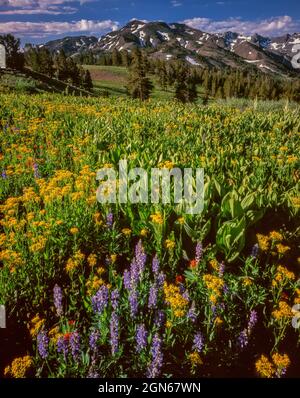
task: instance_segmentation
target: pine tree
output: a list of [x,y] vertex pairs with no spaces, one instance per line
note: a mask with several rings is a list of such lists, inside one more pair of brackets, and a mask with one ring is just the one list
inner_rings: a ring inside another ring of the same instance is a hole
[[86,90],[91,91],[93,90],[93,84],[91,76],[89,70],[85,70],[83,81],[83,86]]
[[1,44],[5,47],[6,53],[6,59],[7,67],[14,69],[21,70],[23,69],[24,65],[24,55],[20,53],[20,39],[16,39],[13,35],[9,34],[5,34],[7,35],[0,35],[0,44]]
[[145,59],[143,57],[141,52],[138,49],[134,51],[132,64],[131,64],[128,82],[127,89],[132,98],[137,98],[141,100],[145,100],[149,98],[152,90],[153,90],[153,85],[151,81],[147,76],[146,71]]

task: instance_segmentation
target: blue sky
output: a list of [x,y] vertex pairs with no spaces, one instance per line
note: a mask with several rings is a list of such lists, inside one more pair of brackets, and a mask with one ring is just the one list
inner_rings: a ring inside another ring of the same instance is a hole
[[274,36],[289,33],[300,32],[300,0],[254,0],[250,1],[222,0],[80,0],[0,0],[0,34],[7,33],[12,33],[21,38],[23,42],[44,42],[54,38],[70,35],[94,35],[98,37],[109,31],[117,29],[133,18],[150,21],[161,20],[168,22],[184,22],[196,28],[211,32],[231,30],[247,34],[259,33],[268,36]]

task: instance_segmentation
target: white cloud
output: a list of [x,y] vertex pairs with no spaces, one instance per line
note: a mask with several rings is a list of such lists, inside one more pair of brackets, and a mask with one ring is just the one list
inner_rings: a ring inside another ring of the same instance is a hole
[[93,1],[98,1],[96,0],[0,0],[0,7],[5,7],[5,10],[0,10],[0,14],[5,15],[10,15],[17,14],[15,15],[26,14],[50,14],[54,15],[63,14],[71,14],[77,12],[78,8],[66,6],[67,3],[77,3],[81,5]]
[[171,0],[171,5],[174,7],[179,7],[183,5],[181,1],[177,0]]
[[78,33],[83,32],[93,34],[103,33],[107,31],[117,30],[120,23],[109,20],[99,21],[87,20],[83,19],[79,21],[65,22],[26,22],[0,22],[0,34],[11,33],[21,37],[28,37],[41,38],[45,37],[71,33]]
[[295,20],[289,16],[281,16],[277,17],[273,17],[268,19],[252,21],[247,21],[240,18],[228,18],[230,19],[216,21],[208,18],[194,18],[185,20],[182,22],[194,28],[209,32],[217,32],[232,31],[247,34],[252,34],[256,33],[264,35],[274,36],[288,33],[292,33],[300,29],[300,21]]

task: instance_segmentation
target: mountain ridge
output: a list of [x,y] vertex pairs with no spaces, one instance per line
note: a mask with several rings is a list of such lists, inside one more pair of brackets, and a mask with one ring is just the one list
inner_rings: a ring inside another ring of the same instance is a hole
[[[183,59],[190,64],[195,66],[220,68],[225,67],[242,68],[251,65],[264,72],[284,75],[295,74],[300,74],[300,69],[295,69],[292,64],[292,59],[300,49],[300,33],[287,34],[277,37],[267,37],[259,34],[247,35],[229,31],[222,33],[208,33],[181,23],[167,23],[162,21],[146,22],[138,20],[132,20],[118,30],[106,34],[98,38],[94,36],[69,36],[62,39],[53,40],[43,45],[51,51],[55,52],[63,49],[70,57],[90,51],[97,56],[115,50],[122,51],[131,51],[135,48],[141,48],[148,52],[152,58],[167,60],[178,59]],[[299,49],[294,49],[299,43]]]

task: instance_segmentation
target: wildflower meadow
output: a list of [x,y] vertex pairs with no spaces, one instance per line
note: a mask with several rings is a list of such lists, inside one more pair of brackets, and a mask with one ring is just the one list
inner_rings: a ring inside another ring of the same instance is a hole
[[[0,94],[0,305],[5,306],[7,323],[0,351],[0,377],[14,378],[173,377],[300,377],[300,327],[299,179],[299,109],[286,107],[279,110],[260,109],[251,104],[241,107],[228,104],[188,105],[150,100],[143,103],[123,98],[83,98],[50,94],[28,95]],[[126,159],[129,167],[146,169],[204,168],[204,208],[200,214],[187,214],[180,204],[146,203],[98,203],[96,193],[99,183],[95,177],[100,168],[117,168],[121,159]]]

